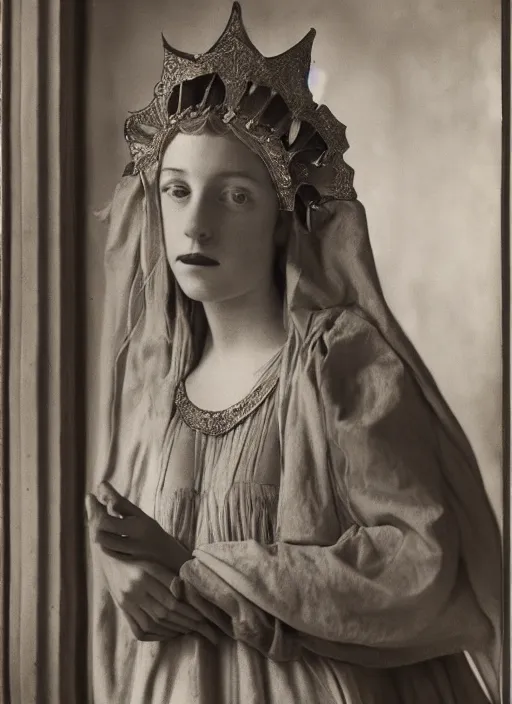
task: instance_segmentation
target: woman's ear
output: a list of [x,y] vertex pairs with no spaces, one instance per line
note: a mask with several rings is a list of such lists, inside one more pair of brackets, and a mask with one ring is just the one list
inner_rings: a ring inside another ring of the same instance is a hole
[[274,232],[274,242],[277,247],[283,247],[287,244],[290,228],[290,223],[291,221],[289,212],[284,211],[279,211]]

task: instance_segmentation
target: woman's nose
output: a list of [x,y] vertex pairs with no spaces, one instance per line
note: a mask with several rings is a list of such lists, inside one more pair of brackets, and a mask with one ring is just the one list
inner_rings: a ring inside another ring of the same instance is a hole
[[211,233],[210,228],[202,224],[197,224],[195,223],[188,226],[185,230],[185,235],[189,238],[198,242],[203,243],[210,241],[211,237]]
[[190,213],[190,218],[187,223],[185,229],[185,235],[191,239],[196,240],[202,243],[209,241],[212,235],[211,223],[213,219],[209,216],[207,204],[202,199]]

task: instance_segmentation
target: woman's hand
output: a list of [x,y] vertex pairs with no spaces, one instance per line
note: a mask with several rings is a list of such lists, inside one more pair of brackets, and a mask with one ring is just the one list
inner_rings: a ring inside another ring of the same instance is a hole
[[200,629],[202,617],[196,610],[186,604],[177,601],[173,596],[163,580],[166,576],[169,585],[174,575],[161,567],[142,562],[123,562],[103,554],[100,559],[110,593],[118,606],[123,612],[136,639],[145,641],[154,640],[162,641]]
[[172,571],[160,565],[131,558],[127,559],[126,555],[117,556],[102,547],[100,537],[106,522],[111,519],[105,506],[100,503],[94,495],[88,495],[86,502],[91,540],[99,546],[99,557],[110,593],[118,606],[123,612],[135,637],[140,640],[165,640],[193,631],[201,634],[214,644],[218,642],[215,630],[196,609],[176,599],[171,593],[169,587],[175,575]]
[[[127,499],[123,497],[109,484],[105,482],[100,485],[98,492],[98,499],[107,509],[103,516],[99,516],[95,530],[94,538],[106,554],[123,559],[155,562],[171,570],[177,574],[183,563],[192,558],[192,554],[162,528],[156,521]],[[89,501],[98,500],[91,493]]]

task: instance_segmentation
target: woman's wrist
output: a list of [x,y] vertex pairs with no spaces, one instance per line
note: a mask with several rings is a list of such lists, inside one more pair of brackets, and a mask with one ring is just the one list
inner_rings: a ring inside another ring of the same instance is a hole
[[168,549],[166,550],[167,562],[166,566],[176,574],[178,574],[183,564],[193,558],[193,556],[191,552],[180,544],[177,540],[170,535],[168,535]]

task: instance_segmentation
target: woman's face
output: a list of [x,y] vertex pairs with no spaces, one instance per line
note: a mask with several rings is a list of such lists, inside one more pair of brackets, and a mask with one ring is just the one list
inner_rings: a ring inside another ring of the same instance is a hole
[[[275,252],[275,236],[279,213],[277,195],[267,170],[261,159],[233,135],[224,136],[208,134],[190,135],[178,133],[165,150],[162,161],[159,188],[165,242],[168,261],[179,286],[189,298],[203,302],[220,302],[256,293],[271,285]],[[200,255],[209,259],[187,260],[186,255]]]

